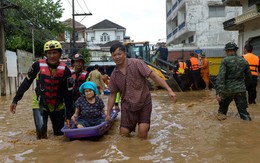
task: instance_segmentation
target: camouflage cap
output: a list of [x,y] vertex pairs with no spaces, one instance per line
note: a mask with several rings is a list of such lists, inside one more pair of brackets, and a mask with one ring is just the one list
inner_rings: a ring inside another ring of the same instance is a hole
[[228,42],[225,46],[225,48],[223,49],[228,50],[237,50],[238,48],[238,46],[233,42]]

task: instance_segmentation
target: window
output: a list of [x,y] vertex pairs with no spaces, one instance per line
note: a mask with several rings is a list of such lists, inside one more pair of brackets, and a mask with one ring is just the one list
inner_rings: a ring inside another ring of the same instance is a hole
[[193,43],[194,41],[194,36],[190,36],[189,39],[188,37],[189,43]]
[[209,17],[225,17],[225,6],[209,6]]
[[94,37],[91,37],[91,42],[92,42],[96,39]]
[[65,38],[70,38],[70,32],[66,31],[65,32]]
[[76,40],[78,40],[79,34],[80,33],[76,32],[74,33],[75,39]]
[[117,40],[120,40],[120,36],[117,36]]
[[110,37],[107,33],[103,33],[101,36],[101,42],[105,42],[110,41]]
[[178,17],[177,16],[173,19],[172,20],[171,25],[172,23],[172,28],[173,30],[178,27]]

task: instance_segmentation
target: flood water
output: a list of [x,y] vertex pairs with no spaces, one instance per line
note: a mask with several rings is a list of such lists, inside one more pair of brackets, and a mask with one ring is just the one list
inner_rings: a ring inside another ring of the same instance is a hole
[[[222,162],[259,162],[260,158],[260,98],[258,93],[257,105],[249,105],[248,110],[252,118],[252,122],[247,122],[239,119],[234,102],[229,106],[228,118],[224,121],[218,121],[216,118],[218,105],[215,99],[215,90],[209,91],[177,92],[178,100],[176,104],[172,103],[167,95],[165,90],[160,90],[152,91],[153,107],[151,127],[148,140],[141,141],[134,132],[129,138],[119,136],[119,126],[120,114],[109,132],[98,140],[75,140],[71,141],[63,136],[53,137],[50,123],[48,127],[48,139],[36,140],[35,131],[31,107],[32,95],[33,91],[29,90],[18,104],[16,114],[14,115],[10,113],[9,108],[13,96],[0,97],[0,162],[10,163],[15,162],[62,162],[66,163],[75,162],[131,162],[135,163],[140,162]],[[105,103],[106,105],[107,96],[103,96]]]

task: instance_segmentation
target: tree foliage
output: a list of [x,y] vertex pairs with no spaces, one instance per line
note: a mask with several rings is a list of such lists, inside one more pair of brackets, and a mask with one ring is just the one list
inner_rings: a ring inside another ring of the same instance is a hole
[[6,21],[5,25],[6,43],[6,48],[11,50],[16,51],[16,49],[20,49],[32,52],[32,29],[34,34],[35,55],[40,56],[43,52],[43,46],[45,42],[51,39],[55,39],[61,31],[63,31],[68,28],[58,20],[62,17],[63,9],[60,0],[56,0],[54,3],[54,0],[9,0],[7,1],[16,8],[10,8],[5,10]]
[[91,58],[91,54],[89,50],[84,48],[83,48],[79,50],[79,53],[83,55],[84,57],[85,62],[88,63],[90,62]]

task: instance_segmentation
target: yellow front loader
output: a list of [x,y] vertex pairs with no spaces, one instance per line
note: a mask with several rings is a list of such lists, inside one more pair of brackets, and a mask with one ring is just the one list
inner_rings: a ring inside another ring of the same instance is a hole
[[[151,69],[156,73],[170,85],[173,90],[178,91],[182,91],[178,84],[173,77],[171,72],[163,69],[153,64],[152,62],[150,50],[150,46],[148,41],[145,41],[141,42],[124,42],[125,48],[126,46],[127,57],[130,58],[135,58],[142,59],[148,66]],[[150,79],[148,79],[148,84],[150,89],[157,89],[159,85],[156,83],[155,83]]]

